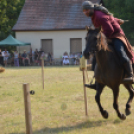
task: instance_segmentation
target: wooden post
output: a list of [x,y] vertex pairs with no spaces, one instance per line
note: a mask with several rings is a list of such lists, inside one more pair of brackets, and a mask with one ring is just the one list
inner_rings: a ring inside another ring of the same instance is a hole
[[86,70],[86,75],[89,83],[89,79],[87,69]]
[[42,65],[41,63],[42,67],[42,78],[43,90],[44,88],[44,59],[42,59]]
[[84,92],[84,96],[85,108],[85,115],[88,116],[88,111],[87,100],[87,96],[85,84],[86,84],[85,74],[85,70],[83,69],[82,73],[83,71],[83,84]]
[[87,68],[87,59],[86,61],[84,57],[83,56],[80,60],[80,70],[82,70],[83,74],[83,84],[84,92],[84,96],[85,110],[85,115],[88,116],[88,112],[87,99],[86,87],[85,86],[86,82],[85,75],[85,71]]
[[32,121],[31,112],[31,108],[30,93],[30,89],[29,91],[30,87],[28,83],[27,84],[23,84],[24,99],[25,112],[25,116],[26,128],[26,134],[32,134]]

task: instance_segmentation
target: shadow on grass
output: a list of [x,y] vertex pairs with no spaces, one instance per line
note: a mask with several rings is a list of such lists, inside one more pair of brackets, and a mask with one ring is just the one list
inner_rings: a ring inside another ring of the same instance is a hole
[[[77,124],[72,126],[68,126],[58,127],[52,128],[46,127],[40,130],[34,131],[33,134],[57,134],[61,132],[70,132],[74,130],[77,130],[87,128],[97,127],[104,126],[108,123],[107,120],[100,120],[98,121],[88,121]],[[26,134],[24,133],[9,133],[12,134]]]

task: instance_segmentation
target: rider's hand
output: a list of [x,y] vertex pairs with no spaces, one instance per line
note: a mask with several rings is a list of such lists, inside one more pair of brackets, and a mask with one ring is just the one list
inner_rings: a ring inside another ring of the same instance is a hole
[[124,22],[124,20],[120,19],[119,22],[119,23],[121,26]]

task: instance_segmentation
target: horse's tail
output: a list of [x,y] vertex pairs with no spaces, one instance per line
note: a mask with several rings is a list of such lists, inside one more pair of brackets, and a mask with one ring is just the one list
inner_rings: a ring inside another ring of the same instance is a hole
[[4,72],[5,70],[5,68],[1,67],[0,68],[0,73]]

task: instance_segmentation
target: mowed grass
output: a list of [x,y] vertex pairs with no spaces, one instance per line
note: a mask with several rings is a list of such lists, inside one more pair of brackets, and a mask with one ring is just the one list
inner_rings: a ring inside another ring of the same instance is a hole
[[[112,90],[106,87],[103,92],[101,98],[102,105],[109,113],[109,117],[107,120],[103,119],[99,111],[94,97],[96,92],[90,89],[87,89],[88,105],[88,112],[89,116],[85,118],[84,98],[82,78],[82,73],[78,67],[56,67],[44,68],[45,80],[45,90],[42,89],[41,74],[41,68],[34,67],[32,68],[8,68],[4,73],[0,74],[0,134],[25,134],[25,126],[24,103],[23,92],[22,87],[22,83],[30,83],[30,89],[35,91],[35,95],[31,96],[31,106],[32,118],[33,134],[94,134],[134,134],[134,101],[132,104],[132,113],[125,121],[121,121],[117,116],[113,107],[113,97]],[[121,112],[124,113],[126,103],[128,99],[128,92],[122,85],[120,88],[119,105]],[[93,75],[93,72],[88,72],[89,78],[91,79]]]

